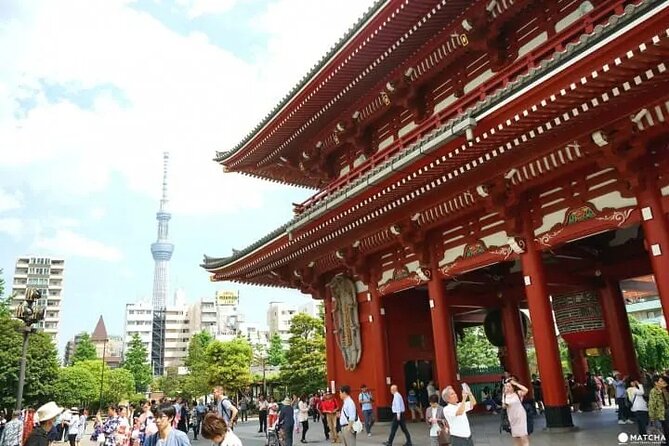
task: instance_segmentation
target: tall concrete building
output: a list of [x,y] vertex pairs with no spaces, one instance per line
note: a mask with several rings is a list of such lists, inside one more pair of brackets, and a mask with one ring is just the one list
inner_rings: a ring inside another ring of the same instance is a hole
[[310,301],[300,305],[289,304],[282,302],[270,302],[267,312],[267,322],[270,337],[278,333],[283,341],[287,342],[290,337],[290,329],[293,317],[297,314],[304,313],[314,317],[319,317],[322,306],[320,301],[308,300]]
[[[191,333],[190,307],[186,303],[182,295],[177,294],[174,305],[169,305],[160,310],[164,331],[163,335],[162,360],[161,368],[163,373],[166,368],[182,366],[187,354]],[[123,351],[126,352],[134,335],[138,335],[147,350],[147,360],[151,363],[155,375],[157,368],[153,360],[152,342],[155,314],[151,301],[141,301],[133,303],[126,304],[123,343]]]
[[10,307],[13,313],[19,304],[25,301],[26,288],[31,287],[40,290],[42,297],[37,304],[46,307],[45,319],[35,326],[52,336],[57,345],[60,325],[61,308],[63,296],[64,266],[64,259],[41,256],[24,256],[17,259],[12,289],[13,298]]
[[64,365],[67,366],[71,365],[72,359],[75,353],[77,347],[79,343],[83,336],[87,334],[86,332],[80,332],[74,336],[74,337],[67,341],[65,348],[64,357]]
[[165,350],[166,320],[165,312],[168,294],[169,274],[169,263],[175,246],[168,240],[169,232],[168,227],[171,215],[167,210],[167,170],[169,157],[168,153],[163,153],[163,170],[162,193],[159,210],[155,216],[158,222],[157,239],[151,246],[152,255],[155,262],[152,301],[153,317],[152,326],[151,359],[154,375],[162,375],[164,371]]

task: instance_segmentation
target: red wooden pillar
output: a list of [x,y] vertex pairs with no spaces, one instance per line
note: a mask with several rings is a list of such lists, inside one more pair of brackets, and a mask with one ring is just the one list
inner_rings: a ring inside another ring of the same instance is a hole
[[391,403],[388,383],[390,380],[387,339],[385,323],[385,311],[382,306],[382,297],[379,293],[375,281],[372,281],[369,286],[369,291],[371,299],[370,306],[370,315],[372,316],[371,327],[371,341],[370,346],[372,355],[375,359],[375,372],[374,385],[369,387],[375,391],[374,398],[376,403],[377,419],[381,421],[390,421],[392,418]]
[[569,347],[568,350],[571,364],[572,372],[574,379],[577,383],[584,384],[586,380],[586,373],[589,369],[586,357],[583,349]]
[[529,389],[531,398],[533,394],[533,388],[531,384],[530,374],[525,343],[523,333],[521,315],[518,304],[514,299],[508,296],[504,296],[502,300],[501,317],[507,355],[506,366],[507,370],[518,378],[520,383],[524,385]]
[[524,277],[525,289],[533,330],[533,336],[536,352],[546,416],[546,427],[551,428],[561,428],[573,426],[570,408],[567,403],[567,399],[556,334],[553,313],[545,278],[545,272],[540,253],[535,244],[530,215],[526,215],[526,251],[520,257]]
[[605,322],[614,369],[620,372],[623,376],[638,377],[639,371],[636,354],[634,349],[628,316],[625,307],[624,299],[617,280],[610,279],[606,279],[604,287],[599,292],[603,318]]
[[662,208],[660,192],[656,185],[650,185],[637,194],[638,206],[641,212],[642,225],[646,242],[646,248],[649,254],[656,284],[662,305],[665,322],[669,322],[669,225]]
[[457,388],[458,381],[456,353],[452,317],[447,301],[446,292],[442,279],[435,270],[430,281],[428,283],[428,291],[430,302],[434,349],[437,375],[436,383],[441,390],[450,385]]
[[324,300],[325,312],[325,331],[327,371],[327,385],[330,389],[332,380],[336,382],[336,343],[334,335],[333,308],[332,298],[328,289]]

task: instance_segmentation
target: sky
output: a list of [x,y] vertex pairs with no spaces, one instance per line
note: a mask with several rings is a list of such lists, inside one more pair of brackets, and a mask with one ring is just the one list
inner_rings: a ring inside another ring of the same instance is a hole
[[304,201],[313,191],[256,180],[237,174],[225,173],[212,159],[216,150],[229,150],[247,134],[372,4],[369,0],[63,0],[4,0],[0,6],[0,263],[5,281],[11,286],[16,258],[24,254],[62,257],[66,261],[59,348],[78,331],[92,331],[100,315],[104,316],[109,334],[122,334],[125,303],[151,297],[154,264],[149,247],[156,238],[156,214],[161,191],[162,151],[171,153],[169,181],[170,238],[176,247],[171,262],[170,290],[183,289],[191,302],[220,290],[240,290],[240,306],[249,321],[265,323],[266,304],[273,300],[300,303],[308,298],[296,291],[210,282],[207,273],[199,267],[203,254],[225,257],[255,241],[293,217],[291,203]]

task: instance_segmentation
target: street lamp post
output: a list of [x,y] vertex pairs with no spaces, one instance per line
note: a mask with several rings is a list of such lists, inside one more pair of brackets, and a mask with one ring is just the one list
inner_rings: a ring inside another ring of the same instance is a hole
[[99,402],[99,406],[98,410],[100,411],[102,410],[103,394],[104,373],[105,369],[105,364],[106,346],[108,339],[104,339],[102,356],[101,377],[101,382],[100,391]]
[[25,382],[25,377],[28,343],[30,334],[36,330],[31,326],[45,318],[45,307],[36,307],[35,304],[42,296],[40,290],[33,288],[26,288],[25,301],[18,306],[16,310],[16,318],[24,322],[24,326],[21,329],[23,336],[22,354],[21,358],[17,396],[16,410],[20,411],[22,408],[23,390]]

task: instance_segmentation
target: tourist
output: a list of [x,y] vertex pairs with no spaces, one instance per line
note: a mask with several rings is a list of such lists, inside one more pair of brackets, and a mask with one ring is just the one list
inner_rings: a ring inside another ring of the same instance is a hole
[[100,427],[100,431],[104,436],[104,446],[117,446],[117,439],[116,435],[119,424],[118,409],[114,404],[107,407],[108,418],[103,423],[100,412],[97,413],[96,420]]
[[299,418],[299,406],[300,398],[295,394],[293,394],[291,400],[291,407],[293,408],[294,424],[293,422],[294,428],[294,432],[295,434],[299,434],[301,430],[301,426]]
[[320,420],[320,413],[317,408],[320,402],[320,393],[318,392],[313,394],[309,402],[310,403],[310,407],[311,413],[313,420],[313,422],[319,422]]
[[70,410],[71,414],[68,432],[68,439],[70,446],[76,446],[76,439],[79,434],[79,427],[80,421],[78,408],[72,407]]
[[528,394],[528,389],[524,386],[511,379],[505,384],[503,396],[503,407],[506,408],[510,427],[514,443],[519,446],[525,446],[529,445],[529,439],[527,419],[528,415],[522,403],[523,399]]
[[[410,413],[411,412],[412,422],[422,421],[422,414],[419,408],[418,394],[416,390],[416,386],[414,382],[411,389],[409,389],[407,397],[407,401]],[[416,418],[416,414],[418,415]]]
[[201,431],[203,437],[212,441],[215,446],[242,446],[242,442],[233,431],[229,429],[225,420],[214,413],[209,413],[203,419]]
[[189,429],[188,427],[190,419],[190,416],[187,401],[182,401],[179,411],[181,415],[178,417],[177,428],[181,431],[187,434]]
[[541,382],[537,374],[532,374],[532,383],[534,398],[537,407],[540,413],[544,413],[543,394],[541,384]]
[[225,420],[231,430],[233,430],[235,422],[237,419],[238,409],[234,406],[230,400],[226,395],[224,389],[220,386],[216,386],[213,391],[215,401],[218,414]]
[[45,404],[38,409],[35,416],[39,421],[39,425],[32,430],[26,441],[25,446],[48,446],[49,443],[48,434],[52,429],[56,418],[63,412],[63,408],[58,407],[54,401]]
[[122,446],[127,446],[129,442],[131,433],[131,426],[130,421],[128,418],[128,412],[125,407],[121,406],[118,411],[119,415],[119,424],[117,430],[117,445]]
[[12,419],[6,423],[1,435],[0,440],[0,446],[22,446],[23,430],[23,423],[19,418],[22,412],[18,411],[14,411],[12,414]]
[[173,428],[176,416],[176,409],[174,405],[166,404],[162,404],[155,413],[155,420],[158,432],[146,438],[144,445],[149,446],[190,446],[190,441],[187,435],[183,432]]
[[630,419],[630,415],[629,406],[626,393],[627,388],[626,381],[620,373],[615,373],[614,387],[615,391],[615,399],[618,409],[618,424],[633,424],[634,422]]
[[392,409],[393,416],[390,434],[387,442],[383,443],[386,446],[391,446],[399,426],[406,438],[405,446],[410,446],[412,443],[410,434],[406,426],[404,418],[405,406],[403,398],[398,391],[397,385],[392,384],[390,388],[390,391],[393,396],[391,411]]
[[197,439],[197,434],[199,434],[202,422],[207,412],[207,408],[204,403],[202,399],[200,399],[197,404],[195,408],[197,416],[196,421],[196,426],[195,431],[198,433],[195,435],[195,439]]
[[485,407],[488,412],[498,413],[498,406],[490,390],[489,386],[485,386],[482,390],[481,399]]
[[248,408],[249,402],[247,397],[243,395],[238,401],[239,412],[240,416],[240,422],[247,422],[248,420]]
[[667,412],[669,408],[669,392],[666,387],[669,383],[669,378],[666,376],[657,376],[653,378],[654,386],[650,391],[648,405],[648,412],[650,421],[655,424],[660,424],[665,437],[664,445],[668,444],[665,438],[669,437],[669,420],[667,420]]
[[435,386],[434,381],[430,380],[427,385],[426,389],[428,400],[429,403],[429,398],[433,395],[438,395],[437,387]]
[[356,446],[356,433],[353,429],[353,423],[358,420],[358,416],[356,406],[351,397],[350,398],[351,388],[347,385],[343,385],[340,389],[340,398],[343,402],[339,419],[344,446]]
[[83,409],[79,415],[78,430],[77,435],[75,441],[77,446],[79,445],[82,439],[86,432],[86,428],[88,421],[88,414],[89,414],[87,409]]
[[442,393],[442,397],[447,403],[443,410],[445,418],[449,427],[450,437],[452,446],[472,446],[473,444],[471,429],[467,415],[467,412],[472,410],[476,404],[476,400],[468,385],[464,383],[462,385],[462,401],[459,403],[458,395],[452,386],[448,386]]
[[294,413],[292,405],[292,400],[287,397],[282,401],[282,406],[279,412],[279,417],[277,423],[277,427],[283,434],[283,441],[282,446],[292,446],[293,442],[293,434],[295,419]]
[[317,403],[316,408],[319,414],[323,427],[324,436],[326,441],[330,440],[329,439],[329,435],[330,431],[326,415],[324,411],[324,406],[326,395],[321,395]]
[[258,433],[267,433],[267,426],[268,408],[269,404],[264,395],[261,394],[258,399],[259,427]]
[[152,411],[152,404],[145,400],[141,403],[143,411],[139,419],[139,425],[140,429],[138,441],[141,446],[147,437],[156,433],[157,431],[157,427],[155,423],[155,419],[154,415]]
[[450,435],[448,425],[444,416],[443,407],[439,405],[439,396],[436,394],[431,394],[428,401],[430,406],[426,409],[425,418],[426,422],[430,427],[428,435],[430,440],[430,446],[437,446],[451,443],[450,442]]
[[309,405],[307,395],[303,394],[300,398],[298,405],[298,411],[299,409],[298,417],[298,421],[301,425],[301,430],[302,434],[301,441],[302,443],[306,443],[306,434],[309,428]]
[[[339,442],[337,427],[337,422],[336,415],[338,408],[338,404],[330,390],[328,390],[322,403],[321,409],[327,420],[328,431],[330,435],[332,442],[335,443]],[[328,437],[326,434],[326,440]]]
[[644,386],[638,380],[632,380],[628,389],[627,390],[627,395],[628,399],[631,403],[631,411],[634,415],[638,429],[638,433],[644,436],[647,432],[647,427],[649,419],[648,408],[647,402],[644,396]]
[[268,405],[268,425],[269,429],[274,429],[276,423],[278,419],[279,409],[278,404],[273,397],[270,397]]
[[22,444],[25,444],[30,434],[34,428],[36,423],[36,413],[34,408],[28,407],[25,411],[25,415],[23,421],[23,439]]
[[364,420],[365,429],[368,437],[371,437],[371,429],[374,423],[373,398],[370,392],[364,383],[361,387],[361,391],[359,395],[359,402],[361,405],[361,409],[363,414]]

